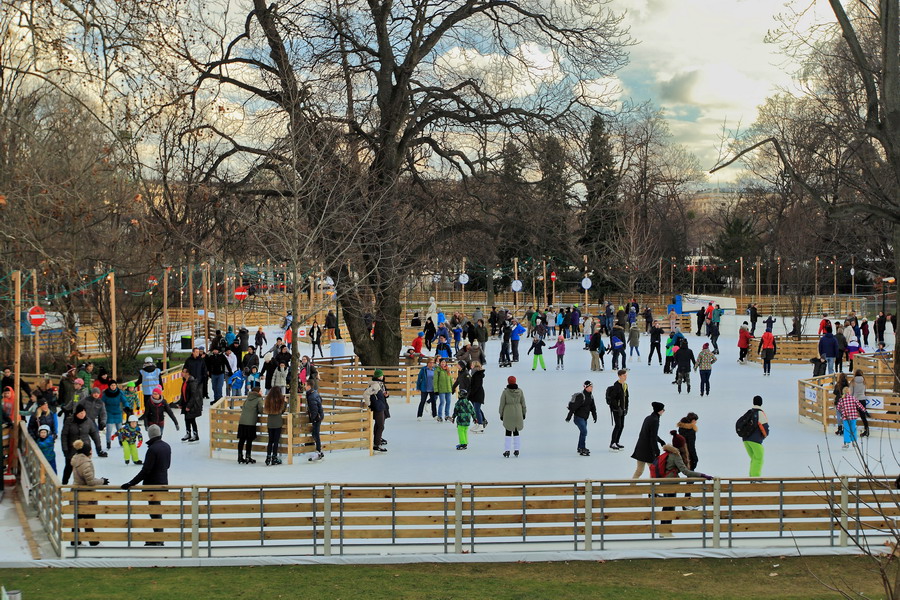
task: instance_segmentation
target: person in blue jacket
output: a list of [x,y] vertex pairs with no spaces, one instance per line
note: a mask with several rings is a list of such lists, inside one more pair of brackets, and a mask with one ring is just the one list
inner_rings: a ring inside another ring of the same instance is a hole
[[108,451],[111,447],[112,432],[116,432],[117,434],[123,423],[124,408],[128,405],[126,397],[119,388],[116,380],[110,380],[109,387],[103,392],[102,399],[106,409],[106,420],[105,425],[107,449]]
[[434,368],[435,362],[434,358],[429,358],[425,366],[421,368],[417,377],[416,390],[420,392],[421,397],[417,412],[417,419],[421,421],[425,404],[428,401],[431,406],[432,417],[437,420],[436,401],[436,395],[434,385]]
[[512,351],[512,362],[519,362],[519,343],[521,336],[527,332],[527,329],[516,320],[513,318],[511,336],[510,336]]
[[834,374],[835,363],[839,349],[839,345],[837,340],[833,334],[830,325],[819,340],[818,349],[819,355],[825,357],[827,365],[827,374]]

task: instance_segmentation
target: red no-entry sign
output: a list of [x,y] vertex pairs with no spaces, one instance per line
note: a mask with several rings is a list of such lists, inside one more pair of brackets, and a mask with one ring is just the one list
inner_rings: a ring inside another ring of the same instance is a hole
[[248,297],[248,291],[246,287],[241,286],[234,289],[234,296],[237,301],[242,301]]
[[28,310],[28,316],[29,322],[31,326],[39,326],[43,325],[46,319],[46,315],[45,310],[38,306],[34,306]]
[[551,281],[555,281],[554,282],[557,280],[557,276],[555,272],[556,271],[552,272],[551,271],[550,277]]

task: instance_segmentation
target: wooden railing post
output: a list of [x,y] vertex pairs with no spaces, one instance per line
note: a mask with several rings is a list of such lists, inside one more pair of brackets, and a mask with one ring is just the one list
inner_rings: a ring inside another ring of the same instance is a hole
[[330,483],[325,483],[323,493],[323,552],[325,556],[331,556],[332,528],[332,491]]
[[367,434],[369,455],[373,457],[374,451],[374,419],[372,410],[368,410],[368,436]]
[[848,535],[849,517],[848,513],[849,507],[849,485],[847,475],[841,476],[840,507],[841,530],[840,535],[840,546],[845,547],[848,545]]
[[593,503],[592,498],[593,494],[591,481],[585,481],[584,502],[584,551],[592,551],[592,539],[593,535],[592,514]]
[[293,413],[288,412],[287,417],[287,452],[288,464],[293,464],[294,445],[293,418]]
[[198,486],[194,485],[191,488],[191,558],[199,558],[199,543],[200,539],[199,528],[199,490]]
[[718,477],[713,480],[713,537],[712,542],[713,548],[720,548],[721,540],[720,541],[721,529],[721,481]]
[[463,526],[462,513],[462,486],[461,482],[456,482],[455,486],[454,503],[455,512],[454,515],[454,552],[458,554],[462,554],[462,530]]

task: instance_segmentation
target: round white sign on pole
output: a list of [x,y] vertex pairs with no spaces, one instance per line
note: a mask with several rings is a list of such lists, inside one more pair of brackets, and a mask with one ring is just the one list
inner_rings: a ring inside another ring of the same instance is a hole
[[581,287],[582,285],[583,289],[588,290],[592,287],[592,282],[590,278],[586,277],[584,278],[583,278],[581,282]]
[[437,283],[441,281],[441,276],[438,274],[434,274],[436,275],[433,275],[432,279],[434,283]]
[[517,279],[512,281],[511,288],[513,292],[518,292],[522,290],[523,286],[522,282]]
[[464,285],[468,284],[469,280],[469,276],[465,273],[461,273],[463,274],[460,274],[458,280],[460,284]]
[[851,276],[855,276],[855,268],[851,268],[850,271]]
[[325,282],[328,286],[332,286],[334,285],[334,281],[331,276],[327,276],[325,280]]

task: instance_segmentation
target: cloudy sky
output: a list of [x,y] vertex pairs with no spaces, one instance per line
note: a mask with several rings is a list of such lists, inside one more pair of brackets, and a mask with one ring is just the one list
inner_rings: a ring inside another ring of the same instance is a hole
[[[614,7],[627,10],[626,23],[639,44],[630,50],[630,65],[618,73],[625,96],[640,100],[651,100],[666,112],[673,134],[699,158],[701,167],[707,170],[715,164],[720,134],[724,123],[731,129],[741,123],[746,127],[754,121],[757,106],[780,86],[789,86],[791,67],[776,45],[763,42],[767,32],[778,27],[774,16],[785,10],[785,0],[615,0]],[[735,178],[736,169],[717,176],[723,184]],[[814,8],[820,16],[827,16],[827,7],[821,5]],[[716,183],[715,175],[709,182]]]

